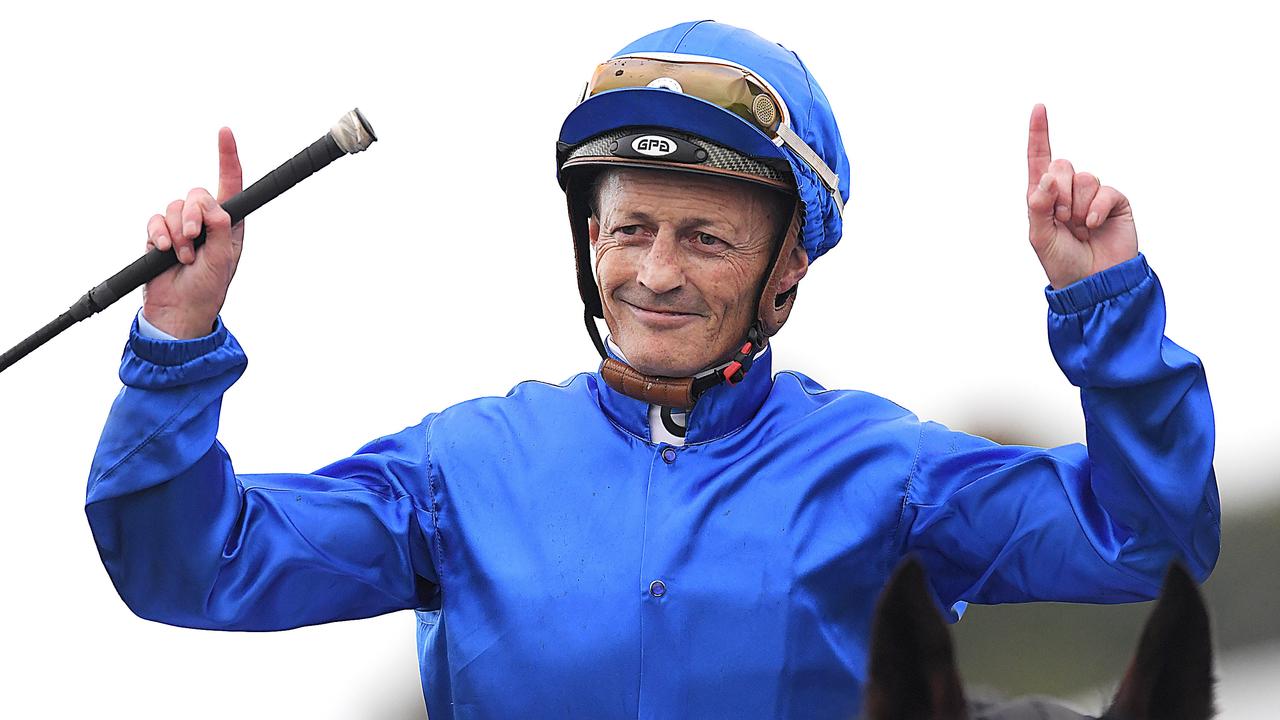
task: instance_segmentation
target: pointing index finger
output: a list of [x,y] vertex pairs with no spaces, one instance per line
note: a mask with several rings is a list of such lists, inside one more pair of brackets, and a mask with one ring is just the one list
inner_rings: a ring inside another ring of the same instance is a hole
[[1032,192],[1038,184],[1041,176],[1048,171],[1052,158],[1050,146],[1047,116],[1047,110],[1043,104],[1036,104],[1033,109],[1030,122],[1027,156],[1028,168],[1028,195]]
[[222,203],[240,192],[243,188],[243,178],[236,143],[230,128],[224,127],[219,130],[219,181],[217,198],[218,202]]

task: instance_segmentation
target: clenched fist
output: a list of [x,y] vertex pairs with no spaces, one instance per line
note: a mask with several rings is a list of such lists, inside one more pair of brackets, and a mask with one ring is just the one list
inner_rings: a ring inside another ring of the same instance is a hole
[[[219,133],[219,187],[216,201],[204,188],[191,189],[185,200],[179,199],[169,204],[165,213],[152,216],[147,227],[147,248],[156,247],[163,251],[174,247],[179,263],[147,283],[144,290],[143,316],[154,326],[180,339],[191,339],[209,334],[225,300],[227,290],[238,265],[243,243],[243,222],[231,228],[230,216],[218,205],[242,191],[243,179],[235,141],[230,129],[222,128]],[[198,251],[191,244],[203,228],[206,232],[206,241]]]
[[1130,206],[1125,196],[1113,187],[1101,186],[1097,177],[1088,173],[1076,173],[1070,162],[1064,159],[1053,160],[1049,142],[1047,113],[1043,105],[1035,105],[1031,118],[1028,143],[1028,181],[1027,198],[1030,241],[1054,289],[1060,289],[1087,276],[1136,257],[1138,251],[1136,231]]

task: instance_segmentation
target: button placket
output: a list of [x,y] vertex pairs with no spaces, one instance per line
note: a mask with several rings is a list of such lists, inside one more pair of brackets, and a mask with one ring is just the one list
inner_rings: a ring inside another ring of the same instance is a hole
[[[659,450],[658,455],[666,465],[673,465],[678,457],[679,453],[676,447],[668,445],[663,445]],[[648,589],[649,594],[652,598],[659,599],[663,598],[667,592],[667,587],[665,582],[660,579],[655,579],[650,582]]]
[[656,710],[679,683],[671,678],[668,650],[673,637],[686,626],[688,609],[668,584],[673,581],[679,584],[684,560],[682,547],[685,547],[681,509],[688,491],[684,476],[696,470],[693,465],[683,466],[685,448],[664,442],[649,446],[649,477],[645,503],[645,546],[641,559],[638,588],[641,608],[641,660],[640,717],[661,717],[670,713]]

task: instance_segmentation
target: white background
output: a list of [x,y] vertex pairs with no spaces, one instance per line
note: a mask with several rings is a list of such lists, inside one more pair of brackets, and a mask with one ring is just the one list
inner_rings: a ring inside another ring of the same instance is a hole
[[[581,325],[563,204],[553,173],[553,144],[560,123],[595,64],[644,32],[706,16],[750,28],[800,53],[834,104],[854,171],[843,244],[812,267],[791,322],[778,339],[775,366],[799,368],[829,387],[868,389],[959,429],[993,428],[1048,445],[1083,439],[1077,395],[1054,366],[1045,339],[1042,271],[1025,240],[1025,131],[1033,103],[1048,105],[1053,151],[1129,195],[1141,243],[1168,296],[1168,335],[1205,360],[1217,415],[1219,479],[1227,512],[1274,496],[1280,460],[1272,284],[1277,262],[1277,23],[1251,3],[1204,5],[1048,2],[979,6],[969,3],[752,3],[734,2],[399,5],[390,3],[23,3],[0,17],[0,309],[0,344],[7,348],[59,314],[82,293],[143,252],[147,218],[194,185],[216,186],[216,130],[235,129],[248,181],[257,178],[321,135],[342,114],[358,104],[382,138],[368,152],[340,160],[249,218],[244,256],[223,316],[251,357],[248,372],[225,398],[220,437],[244,472],[309,471],[458,400],[505,391],[523,377],[559,381],[598,362]],[[121,604],[99,562],[81,504],[97,435],[118,387],[116,365],[141,293],[135,293],[0,375],[0,441],[3,475],[0,716],[405,718],[421,711],[411,613],[274,634],[213,633],[171,628],[137,619]]]

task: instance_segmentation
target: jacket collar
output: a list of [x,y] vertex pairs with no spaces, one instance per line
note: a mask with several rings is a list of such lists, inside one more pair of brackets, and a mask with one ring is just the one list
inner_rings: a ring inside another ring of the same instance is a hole
[[[708,390],[698,401],[687,417],[686,445],[705,442],[723,437],[741,428],[753,418],[772,389],[771,346],[766,345],[740,383],[736,385],[721,384]],[[598,399],[602,410],[617,424],[630,433],[649,442],[653,441],[651,436],[648,403],[619,393],[606,384],[598,370],[595,374]],[[619,361],[625,361],[611,341],[605,344],[607,353]]]

